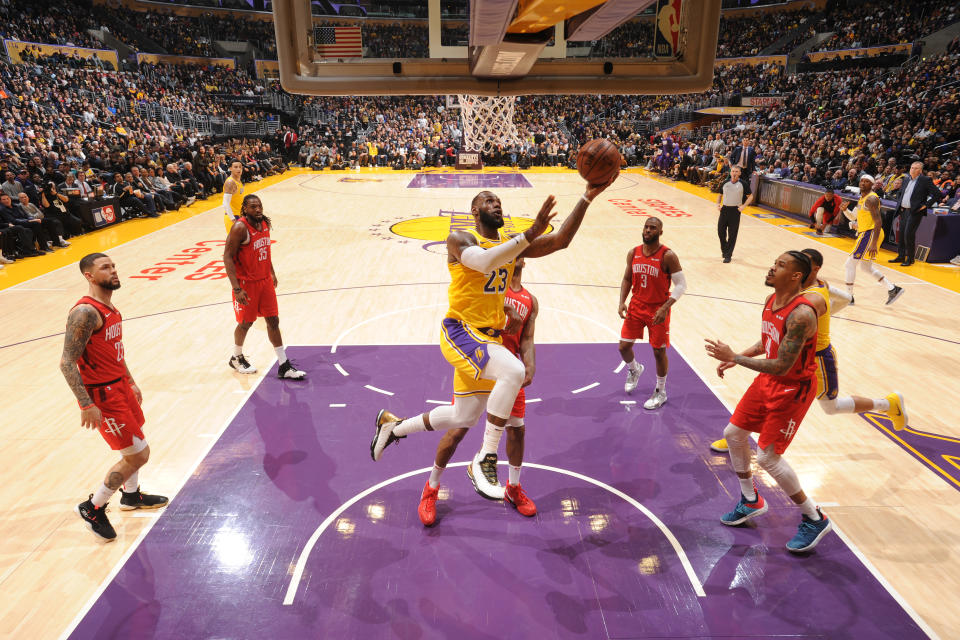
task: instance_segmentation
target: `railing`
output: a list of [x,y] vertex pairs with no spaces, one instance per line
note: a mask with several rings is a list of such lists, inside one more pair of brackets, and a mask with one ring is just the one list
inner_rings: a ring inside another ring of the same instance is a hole
[[281,124],[279,120],[241,121],[228,120],[223,118],[172,109],[168,107],[154,103],[137,103],[135,110],[140,117],[147,120],[163,122],[179,129],[197,130],[201,135],[236,136],[260,136],[274,133],[279,130]]

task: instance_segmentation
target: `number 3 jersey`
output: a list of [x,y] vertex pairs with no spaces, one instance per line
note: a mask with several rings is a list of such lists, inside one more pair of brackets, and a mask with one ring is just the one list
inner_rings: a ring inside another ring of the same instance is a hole
[[663,244],[653,255],[645,256],[643,252],[643,245],[635,247],[631,264],[632,280],[632,296],[629,306],[630,315],[652,315],[658,308],[664,304],[669,296],[671,283],[671,275],[664,269],[663,258],[669,248]]
[[85,296],[78,301],[74,308],[82,304],[92,305],[102,319],[102,326],[91,334],[83,353],[77,363],[82,380],[85,385],[99,385],[124,378],[127,372],[124,357],[124,350],[122,340],[122,318],[120,312],[89,296]]
[[265,221],[261,222],[261,229],[254,228],[245,216],[240,218],[248,233],[248,242],[241,245],[234,260],[238,280],[245,281],[254,281],[266,279],[271,277],[271,246],[270,231]]
[[[446,317],[456,319],[477,328],[503,329],[506,322],[504,307],[505,293],[513,272],[514,260],[489,273],[481,273],[465,266],[459,262],[448,262],[448,267],[451,277],[451,283],[448,289],[449,307]],[[498,230],[498,239],[487,239],[474,230],[468,230],[476,239],[481,248],[488,249],[507,242],[510,238]]]

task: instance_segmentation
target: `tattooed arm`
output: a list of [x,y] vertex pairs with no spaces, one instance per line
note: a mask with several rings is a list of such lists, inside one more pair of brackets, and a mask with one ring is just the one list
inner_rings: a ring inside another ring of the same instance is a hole
[[771,359],[750,357],[731,353],[729,358],[713,355],[719,359],[741,365],[758,372],[774,375],[784,375],[795,363],[805,342],[815,334],[817,326],[817,316],[813,308],[808,305],[802,305],[795,308],[787,318],[784,337],[778,348],[777,357]]
[[76,307],[69,313],[65,334],[64,348],[60,363],[60,369],[74,394],[81,408],[81,424],[84,428],[95,429],[99,427],[102,417],[100,410],[95,405],[87,392],[80,375],[76,362],[82,355],[92,333],[102,326],[102,320],[98,312],[90,305],[83,304]]
[[[765,353],[761,341],[757,341],[754,345],[743,351],[738,355],[750,357],[756,356]],[[723,379],[725,371],[737,365],[732,361],[722,361],[717,367],[717,375]],[[714,357],[718,357],[714,353],[716,346],[722,345],[727,346],[723,343],[718,341],[715,342],[708,340],[706,341],[710,343],[707,347],[708,354]]]

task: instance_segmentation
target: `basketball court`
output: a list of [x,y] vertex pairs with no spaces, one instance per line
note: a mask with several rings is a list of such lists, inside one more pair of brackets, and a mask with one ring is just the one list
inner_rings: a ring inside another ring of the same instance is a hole
[[[761,486],[773,509],[752,527],[724,528],[718,517],[736,501],[738,486],[727,459],[708,450],[753,375],[737,368],[720,380],[702,348],[703,337],[718,337],[741,349],[755,340],[768,266],[783,249],[817,245],[826,255],[825,277],[837,282],[845,256],[842,249],[748,214],[732,264],[721,264],[715,232],[716,209],[706,198],[627,172],[592,205],[570,250],[528,262],[524,283],[540,298],[538,375],[529,389],[526,488],[540,509],[533,520],[475,494],[463,467],[479,444],[480,434],[469,434],[442,480],[437,527],[420,526],[415,509],[438,436],[411,436],[371,463],[368,448],[376,413],[382,406],[407,415],[450,400],[451,374],[436,345],[448,285],[441,242],[451,228],[469,223],[468,200],[487,183],[486,173],[366,171],[293,175],[257,191],[274,223],[281,324],[292,358],[310,373],[306,382],[278,380],[262,322],[252,328],[245,351],[265,375],[240,376],[226,366],[234,326],[227,281],[221,277],[222,221],[218,211],[200,213],[108,249],[124,282],[114,301],[124,314],[128,362],[142,388],[152,459],[141,476],[144,489],[172,496],[170,507],[158,513],[112,512],[119,542],[99,545],[71,511],[113,460],[98,435],[79,429],[77,410],[57,368],[66,311],[86,290],[75,264],[3,290],[2,360],[5,382],[10,435],[2,457],[10,479],[4,486],[3,633],[12,637],[421,637],[645,637],[805,634],[832,637],[951,637],[957,614],[941,600],[956,584],[957,431],[949,416],[960,335],[938,319],[959,308],[955,291],[897,272],[908,293],[890,308],[880,287],[858,283],[856,303],[832,323],[844,391],[876,396],[898,387],[908,399],[911,429],[893,433],[883,416],[826,416],[814,406],[789,451],[805,487],[838,525],[809,557],[793,557],[782,547],[795,530],[798,513],[775,487]],[[656,214],[647,201],[659,202],[665,242],[679,254],[690,288],[673,313],[669,402],[655,413],[639,407],[653,388],[652,354],[640,343],[636,355],[648,366],[635,396],[623,395],[616,304],[625,252],[639,242],[642,219],[632,208]],[[562,219],[581,194],[584,182],[573,172],[497,172],[490,172],[513,228],[523,229],[548,193],[557,194]]]
[[[740,487],[726,457],[709,451],[754,374],[738,367],[719,378],[703,339],[720,339],[741,351],[758,338],[766,272],[783,251],[815,246],[825,254],[824,278],[839,284],[852,240],[814,236],[803,224],[753,206],[744,215],[732,264],[721,263],[715,194],[629,169],[592,204],[570,248],[526,264],[523,284],[539,298],[537,375],[528,390],[524,488],[539,508],[534,519],[476,495],[464,470],[482,436],[470,432],[442,478],[436,527],[424,529],[415,511],[440,435],[417,433],[371,462],[368,447],[380,408],[407,416],[451,401],[452,370],[439,352],[440,322],[447,307],[446,236],[474,224],[468,203],[479,190],[492,190],[502,199],[508,232],[526,230],[547,195],[556,195],[559,226],[585,190],[574,170],[478,170],[292,172],[252,185],[272,221],[281,328],[290,357],[309,374],[305,381],[280,380],[262,320],[249,331],[244,352],[260,372],[247,377],[228,368],[235,326],[229,284],[223,268],[224,227],[216,201],[88,234],[47,259],[19,262],[0,273],[0,354],[5,430],[0,561],[0,636],[14,638],[662,638],[769,637],[888,638],[957,637],[960,615],[953,601],[960,584],[960,429],[954,419],[960,348],[960,268],[932,265],[888,269],[884,251],[877,262],[907,293],[890,307],[883,288],[858,275],[856,302],[832,319],[842,393],[881,397],[896,389],[906,397],[910,427],[896,432],[882,414],[828,416],[813,406],[789,449],[788,460],[836,527],[811,554],[796,557],[785,550],[800,513],[763,472],[756,475],[771,511],[744,528],[725,527],[719,517],[737,502]],[[287,89],[324,94],[459,94],[497,98],[522,93],[678,93],[702,91],[712,78],[720,0],[691,3],[665,27],[660,17],[680,2],[659,2],[651,60],[567,61],[560,27],[553,41],[491,31],[477,40],[474,59],[440,44],[440,0],[430,0],[430,60],[323,62],[311,56],[308,2],[275,3],[281,75]],[[118,266],[122,285],[112,300],[124,315],[125,358],[142,391],[151,459],[140,475],[143,490],[172,498],[160,512],[109,512],[119,539],[100,545],[73,512],[115,460],[98,435],[81,429],[75,401],[58,368],[67,311],[88,289],[76,263],[92,251],[106,251]],[[668,403],[654,412],[641,408],[656,382],[651,349],[639,342],[635,354],[648,367],[634,396],[624,395],[617,306],[624,262],[651,214],[664,220],[663,242],[678,254],[689,288],[672,312]],[[530,62],[527,79],[478,77],[469,70],[493,64],[501,54]],[[578,38],[589,41],[591,22],[576,24]],[[509,117],[508,99],[492,121]],[[488,13],[476,23],[496,26]]]

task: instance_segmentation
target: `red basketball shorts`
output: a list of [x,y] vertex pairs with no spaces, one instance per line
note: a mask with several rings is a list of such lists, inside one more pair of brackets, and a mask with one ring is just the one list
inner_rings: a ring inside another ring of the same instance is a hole
[[773,444],[775,453],[781,454],[787,449],[817,394],[817,385],[814,377],[805,380],[781,381],[762,375],[756,378],[739,402],[730,420],[734,426],[760,434],[758,440],[758,449],[765,449]]
[[644,328],[649,329],[649,342],[653,348],[664,348],[669,347],[669,335],[670,313],[668,312],[663,323],[657,325],[653,325],[653,318],[656,308],[651,307],[634,310],[629,310],[626,318],[623,323],[620,336],[622,340],[633,341],[644,338]]
[[262,280],[246,281],[240,280],[240,285],[247,295],[248,299],[247,304],[242,305],[237,302],[235,292],[233,296],[233,301],[236,319],[238,323],[254,323],[258,317],[273,317],[278,316],[278,304],[274,285],[271,277]]
[[521,418],[525,417],[525,389],[521,388],[518,394],[511,412],[510,416]]
[[134,445],[133,438],[145,439],[142,429],[145,419],[140,405],[126,379],[109,385],[97,387],[87,387],[87,391],[102,414],[102,420],[98,431],[112,450],[121,450]]

